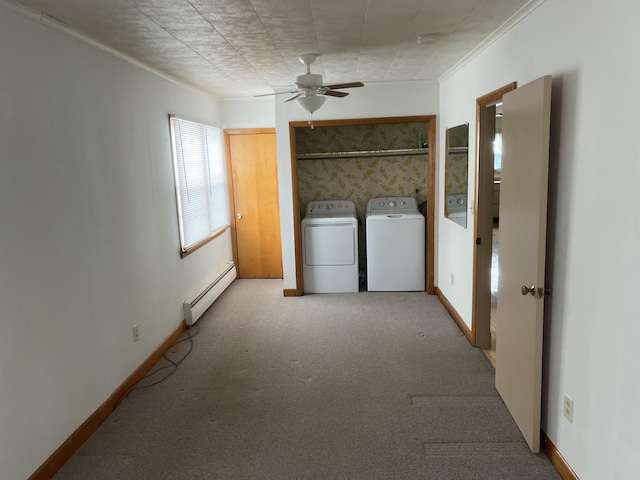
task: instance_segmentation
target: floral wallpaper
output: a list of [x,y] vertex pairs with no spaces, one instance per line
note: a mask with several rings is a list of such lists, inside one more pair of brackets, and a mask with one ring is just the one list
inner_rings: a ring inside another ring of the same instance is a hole
[[447,194],[462,194],[467,193],[468,179],[468,154],[466,153],[449,153],[447,168]]
[[364,125],[351,125],[308,128],[300,128],[296,130],[296,143],[297,153],[318,153],[373,150],[418,148],[419,135],[422,135],[423,141],[427,141],[427,124],[423,122],[411,122],[407,123],[372,124]]
[[427,166],[426,155],[409,155],[411,156],[298,160],[298,190],[302,215],[308,202],[319,200],[341,199],[354,201],[359,216],[364,219],[367,201],[371,198],[390,196],[415,196],[418,189],[418,204],[426,199]]
[[[301,212],[302,216],[308,202],[316,200],[344,199],[355,201],[358,215],[364,219],[367,201],[371,198],[387,196],[415,196],[418,189],[418,204],[427,199],[427,154],[417,154],[413,155],[374,157],[358,157],[327,159],[299,159],[297,163],[298,167],[298,189]],[[427,124],[423,122],[397,123],[319,127],[313,129],[303,128],[296,130],[296,148],[298,154],[361,151],[417,148],[419,136],[426,142],[427,134]]]

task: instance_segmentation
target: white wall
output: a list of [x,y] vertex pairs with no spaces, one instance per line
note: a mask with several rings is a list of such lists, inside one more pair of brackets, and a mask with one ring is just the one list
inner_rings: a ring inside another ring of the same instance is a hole
[[[323,106],[313,114],[313,120],[323,120],[422,115],[438,114],[439,84],[424,82],[404,82],[395,84],[368,84],[363,88],[349,89],[350,95],[341,99],[328,98]],[[292,289],[296,287],[295,257],[293,231],[293,208],[289,122],[308,120],[308,113],[303,110],[294,102],[283,103],[285,99],[277,99],[275,105],[280,205],[281,230],[283,257],[284,289]]]
[[[640,467],[640,363],[637,350],[640,327],[637,302],[640,265],[640,191],[637,187],[640,176],[640,148],[636,140],[640,125],[638,118],[640,71],[638,59],[640,4],[635,0],[618,0],[611,2],[568,0],[549,0],[441,85],[441,127],[438,138],[443,142],[445,127],[468,120],[471,132],[475,131],[475,99],[514,80],[521,86],[545,73],[554,75],[553,87],[548,272],[553,293],[547,302],[543,414],[543,428],[581,480],[637,478]],[[467,230],[447,221],[440,220],[438,285],[470,326],[471,322],[471,282],[474,215],[470,216]],[[572,425],[562,416],[562,404],[565,393],[574,399],[574,419]],[[444,155],[440,149],[439,164],[444,165]],[[455,284],[451,286],[450,273],[455,275]],[[471,147],[470,159],[476,155]],[[472,166],[470,179],[476,174]]]
[[250,98],[223,98],[219,100],[220,108],[220,114],[223,124],[223,128],[228,129],[269,128],[275,128],[275,96],[266,96],[268,97]]
[[[0,479],[26,479],[125,379],[183,319],[181,302],[231,258],[229,235],[225,235],[185,259],[180,259],[167,115],[173,113],[214,124],[219,122],[217,99],[184,88],[68,36],[8,11],[0,4],[0,164]],[[131,327],[138,323],[141,339],[134,345]]]

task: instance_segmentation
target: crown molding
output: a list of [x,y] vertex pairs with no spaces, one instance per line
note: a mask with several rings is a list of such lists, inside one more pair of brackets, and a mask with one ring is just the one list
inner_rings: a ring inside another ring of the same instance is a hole
[[547,0],[531,0],[508,19],[489,36],[445,73],[437,79],[440,84],[447,80],[463,67],[474,59],[496,41],[508,32],[516,25],[543,4]]
[[0,6],[14,13],[43,26],[56,30],[81,42],[111,55],[183,88],[217,99],[221,97],[210,92],[187,83],[173,77],[117,50],[110,46],[92,38],[74,29],[60,21],[50,16],[9,0],[0,0]]

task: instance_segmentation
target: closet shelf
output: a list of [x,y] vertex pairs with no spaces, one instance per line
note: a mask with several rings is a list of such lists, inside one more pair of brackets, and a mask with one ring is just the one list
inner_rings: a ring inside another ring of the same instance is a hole
[[428,148],[414,148],[410,149],[399,149],[377,150],[360,151],[338,152],[313,153],[297,154],[297,160],[333,159],[342,158],[372,157],[395,156],[418,155],[428,153]]
[[448,152],[451,153],[468,153],[468,147],[449,147]]

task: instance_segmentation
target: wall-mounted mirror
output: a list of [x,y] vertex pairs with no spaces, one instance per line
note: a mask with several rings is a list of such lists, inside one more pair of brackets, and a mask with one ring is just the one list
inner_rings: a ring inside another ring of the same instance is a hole
[[445,186],[445,216],[451,220],[466,228],[467,224],[468,170],[468,135],[469,129],[468,123],[446,129],[446,136]]

